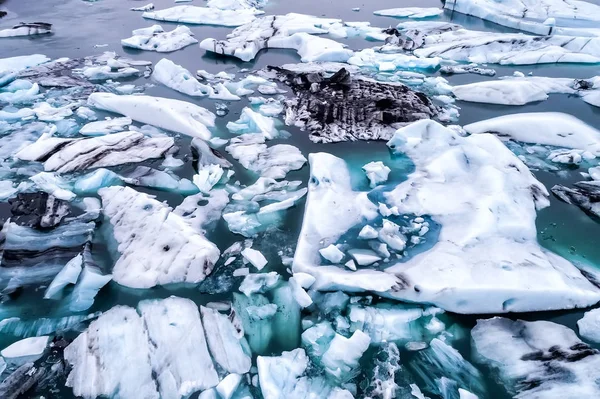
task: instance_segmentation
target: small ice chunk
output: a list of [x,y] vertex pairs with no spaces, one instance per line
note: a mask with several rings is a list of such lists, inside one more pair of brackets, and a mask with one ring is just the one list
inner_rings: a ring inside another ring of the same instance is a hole
[[220,383],[216,386],[216,390],[219,395],[220,399],[231,399],[231,398],[235,392],[239,385],[242,380],[242,376],[239,374],[230,374],[222,379]]
[[337,248],[338,247],[332,244],[331,244],[327,247],[323,248],[319,250],[319,252],[323,258],[324,258],[333,264],[339,264],[342,260],[344,257],[344,253]]
[[256,274],[250,274],[245,277],[239,288],[239,290],[247,296],[256,293],[264,293],[272,289],[278,284],[280,279],[280,275],[276,272],[268,272],[270,273]]
[[193,36],[193,34],[189,28],[184,26],[178,26],[173,30],[169,32],[163,32],[159,25],[160,31],[158,32],[152,28],[148,30],[139,30],[133,31],[133,36],[129,38],[121,40],[121,46],[144,50],[162,52],[172,52],[198,42]]
[[21,363],[27,361],[35,361],[41,357],[46,349],[50,336],[41,336],[39,337],[32,337],[23,339],[14,343],[3,349],[0,353],[9,363]]
[[375,251],[364,249],[349,249],[348,254],[354,259],[358,265],[363,266],[368,266],[383,259],[374,252]]
[[258,251],[251,248],[245,248],[241,253],[244,259],[251,263],[257,270],[262,270],[267,263],[267,260],[262,253]]
[[584,338],[588,340],[593,342],[600,343],[600,309],[594,309],[589,311],[584,314],[583,318],[577,321],[577,325],[579,329],[579,334]]
[[149,11],[154,9],[154,4],[152,3],[150,3],[143,6],[139,7],[130,8],[131,11]]
[[375,239],[378,237],[378,233],[376,229],[369,225],[365,225],[361,230],[358,237],[361,239],[366,240]]
[[79,133],[86,136],[91,136],[102,135],[119,132],[126,130],[126,127],[132,124],[132,120],[127,117],[122,117],[118,118],[108,119],[101,121],[91,122],[85,125],[80,129]]
[[357,329],[349,339],[339,334],[336,334],[330,344],[329,347],[323,355],[321,360],[326,372],[338,380],[343,381],[350,376],[354,369],[358,367],[360,359],[369,346],[371,341],[370,337],[366,334]]
[[382,183],[386,182],[391,171],[391,169],[385,165],[380,161],[375,162],[371,162],[363,166],[362,168],[365,172],[370,182],[371,189]]
[[408,7],[401,8],[387,9],[374,11],[374,15],[394,17],[399,18],[421,19],[439,16],[443,13],[443,10],[439,8],[430,8]]
[[44,295],[44,299],[49,299],[54,297],[65,287],[70,284],[76,284],[76,283],[82,270],[83,256],[79,254],[67,263],[56,276],[48,287]]

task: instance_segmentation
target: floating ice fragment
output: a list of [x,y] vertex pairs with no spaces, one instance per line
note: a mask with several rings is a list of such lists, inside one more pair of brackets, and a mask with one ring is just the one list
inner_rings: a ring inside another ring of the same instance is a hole
[[109,93],[92,93],[88,99],[88,104],[98,109],[113,112],[124,115],[136,121],[187,135],[191,137],[199,137],[207,141],[212,135],[208,129],[214,127],[215,115],[206,109],[185,101],[159,97],[128,95],[117,95]]
[[275,272],[267,272],[269,273],[257,274],[250,274],[245,277],[239,288],[239,290],[247,296],[256,293],[263,293],[268,291],[275,287],[278,283],[280,279],[279,273]]
[[121,40],[121,46],[144,50],[162,52],[171,52],[199,42],[194,37],[190,29],[184,26],[179,26],[169,32],[164,32],[159,25],[160,30],[158,33],[154,28],[143,30],[139,30],[133,31],[133,36],[129,38]]
[[12,37],[25,36],[30,36],[44,34],[48,34],[52,33],[52,25],[48,23],[37,22],[31,23],[23,23],[21,22],[10,29],[6,29],[0,30],[0,38]]
[[319,250],[319,252],[323,258],[324,258],[333,264],[339,264],[342,260],[344,257],[344,253],[338,249],[335,245],[331,244],[330,245],[326,247]]
[[399,8],[379,10],[374,12],[375,15],[395,17],[398,18],[404,18],[419,19],[426,18],[435,17],[443,13],[443,10],[438,8],[430,8],[408,7],[403,8]]
[[368,179],[369,179],[371,188],[375,188],[378,184],[386,182],[391,171],[391,169],[385,165],[380,161],[375,162],[371,162],[367,164],[362,167],[366,174]]
[[56,276],[46,290],[44,297],[46,299],[50,299],[56,296],[65,287],[70,284],[75,285],[82,270],[83,258],[81,253],[67,263],[63,268]]
[[161,21],[165,21],[192,24],[211,25],[235,27],[249,23],[255,19],[255,15],[260,12],[252,8],[233,10],[202,7],[187,5],[181,5],[157,11],[147,12],[141,15],[145,18]]
[[244,259],[251,263],[257,270],[262,270],[267,263],[267,260],[262,253],[258,251],[251,248],[245,248],[241,253]]
[[23,363],[27,361],[34,361],[40,358],[44,352],[49,342],[49,336],[42,336],[38,337],[32,337],[23,339],[14,343],[3,349],[0,353],[9,363]]
[[127,126],[131,125],[132,121],[129,117],[122,117],[118,118],[106,119],[101,121],[91,122],[85,125],[80,129],[79,133],[86,136],[97,136],[113,133],[125,131]]

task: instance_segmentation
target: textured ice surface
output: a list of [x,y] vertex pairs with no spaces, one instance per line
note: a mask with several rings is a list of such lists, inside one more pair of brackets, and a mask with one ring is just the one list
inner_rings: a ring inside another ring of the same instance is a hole
[[235,27],[246,24],[254,20],[257,11],[252,8],[248,8],[233,10],[214,8],[201,7],[189,5],[181,5],[162,10],[146,12],[142,14],[144,18],[163,21],[193,24],[211,25]]
[[275,126],[275,119],[267,116],[264,116],[254,111],[250,107],[245,107],[242,111],[240,117],[237,121],[228,122],[227,127],[230,132],[238,134],[253,133],[261,134],[267,139],[273,139],[278,137],[279,133]]
[[496,104],[511,105],[523,105],[531,102],[547,100],[549,94],[557,93],[566,94],[576,94],[584,98],[595,95],[600,92],[600,87],[594,88],[594,81],[600,79],[594,78],[589,80],[560,78],[534,77],[518,78],[507,78],[494,81],[486,81],[457,86],[453,86],[453,92],[457,99],[465,101]]
[[386,182],[391,171],[391,169],[383,164],[380,160],[376,162],[371,162],[363,166],[362,168],[365,172],[370,182],[371,189],[372,188],[376,187],[378,184]]
[[121,40],[121,46],[144,50],[162,52],[170,52],[178,50],[190,45],[198,42],[193,36],[193,34],[189,28],[184,26],[178,26],[173,30],[165,33],[160,25],[155,25],[151,28],[139,29],[132,32],[133,36],[129,38]]
[[403,30],[412,40],[415,49],[414,54],[420,57],[438,57],[457,61],[481,63],[494,63],[506,65],[520,65],[554,63],[600,63],[600,37],[588,37],[555,35],[551,36],[532,36],[523,34],[486,32],[474,31],[449,27],[446,22],[446,29],[432,25],[419,30],[416,26],[405,24]]
[[[442,226],[438,241],[431,249],[404,262],[400,262],[385,270],[402,278],[407,287],[391,294],[395,297],[432,303],[448,310],[471,313],[542,310],[581,307],[595,302],[600,291],[583,276],[581,272],[565,259],[544,249],[537,243],[535,222],[536,210],[548,206],[547,189],[538,182],[525,165],[494,136],[481,134],[464,138],[434,122],[421,121],[399,130],[387,145],[395,151],[402,151],[412,159],[416,168],[406,181],[387,194],[387,199],[405,214],[429,215]],[[552,300],[548,300],[547,292],[554,292]]]
[[305,164],[306,160],[298,148],[288,144],[278,144],[268,147],[265,143],[265,137],[257,134],[244,134],[240,136],[232,138],[226,150],[231,156],[239,161],[241,165],[263,177],[278,179],[284,178],[289,171],[299,169]]
[[430,8],[408,7],[403,8],[386,9],[374,11],[374,15],[387,16],[401,18],[421,19],[424,18],[435,17],[443,13],[443,10],[438,8]]
[[65,349],[65,359],[73,367],[66,384],[73,387],[74,393],[85,398],[92,398],[102,395],[110,397],[135,398],[183,398],[194,392],[216,386],[219,380],[209,354],[199,312],[194,303],[187,299],[172,297],[166,299],[142,301],[138,306],[138,311],[130,307],[118,306],[104,313]]
[[492,133],[501,138],[506,138],[521,142],[548,145],[564,148],[579,149],[588,151],[595,155],[600,155],[600,131],[569,114],[553,112],[544,112],[540,113],[526,113],[506,115],[470,124],[464,127],[469,134]]
[[202,41],[199,46],[204,49],[215,53],[233,56],[245,61],[251,61],[262,48],[284,48],[296,50],[304,62],[319,61],[333,61],[346,62],[353,52],[340,43],[333,40],[312,35],[327,33],[330,26],[341,21],[333,19],[319,18],[307,15],[293,13],[280,16],[268,16],[259,18],[234,30],[224,41],[210,38]]
[[81,253],[67,263],[55,277],[52,282],[48,287],[44,295],[45,300],[55,297],[65,287],[70,284],[75,285],[82,270],[83,258]]
[[22,160],[43,162],[45,171],[56,171],[61,173],[85,170],[85,169],[111,166],[134,162],[138,162],[149,159],[162,157],[174,144],[174,139],[165,136],[153,138],[147,137],[138,132],[128,131],[104,136],[81,139],[67,139],[43,136],[37,141],[19,151],[14,157]]
[[228,100],[239,100],[239,97],[230,93],[225,87],[221,85],[218,90],[210,85],[201,83],[187,70],[167,59],[162,58],[155,66],[151,77],[158,82],[166,86],[184,94],[201,97],[207,96],[210,98]]
[[211,134],[208,128],[214,127],[215,115],[206,109],[185,101],[159,97],[127,95],[117,95],[109,93],[92,93],[88,99],[89,105],[99,109],[124,115],[136,121],[149,124],[161,128],[184,134],[193,137],[199,137],[206,140],[210,139]]
[[600,6],[583,1],[549,0],[510,0],[501,2],[490,0],[450,0],[445,3],[444,7],[449,10],[477,17],[508,27],[540,35],[564,34],[565,35],[600,36]]
[[552,187],[552,192],[561,200],[567,203],[576,205],[590,216],[596,217],[600,217],[600,204],[596,199],[600,193],[600,181],[596,180],[592,181],[588,181],[576,182],[571,188],[560,185],[556,185]]
[[317,142],[328,142],[389,139],[395,130],[394,125],[432,117],[438,114],[439,110],[428,97],[400,83],[385,83],[352,74],[345,68],[338,69],[331,77],[323,73],[300,73],[277,67],[277,72],[294,91],[296,99],[286,102],[286,124],[298,126],[309,131],[311,140]]
[[547,321],[539,321],[529,322],[496,317],[479,321],[472,331],[472,347],[477,361],[490,367],[495,371],[511,396],[518,398],[594,397],[600,392],[596,382],[598,375],[598,366],[600,362],[600,353],[578,339],[575,333],[567,327]]
[[120,284],[136,288],[147,288],[159,285],[182,282],[197,283],[203,280],[212,270],[220,254],[218,248],[204,237],[200,232],[194,230],[179,216],[171,211],[171,208],[147,195],[126,187],[108,187],[98,190],[103,202],[104,213],[110,220],[113,227],[115,240],[119,243],[118,249],[121,254],[113,269],[114,280]]

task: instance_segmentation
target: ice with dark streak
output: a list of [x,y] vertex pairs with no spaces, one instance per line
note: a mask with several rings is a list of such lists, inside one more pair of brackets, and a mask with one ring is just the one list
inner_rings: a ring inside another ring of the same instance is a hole
[[518,399],[591,398],[600,394],[598,383],[600,362],[600,352],[581,341],[573,331],[565,326],[547,321],[536,321],[530,322],[496,317],[491,319],[479,320],[471,333],[474,356],[476,361],[491,368],[511,396]]

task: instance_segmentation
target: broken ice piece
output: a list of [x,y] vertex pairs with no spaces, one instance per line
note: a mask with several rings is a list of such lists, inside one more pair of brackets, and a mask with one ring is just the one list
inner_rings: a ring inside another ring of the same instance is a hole
[[239,288],[239,290],[247,296],[249,296],[255,293],[264,293],[270,290],[275,287],[278,283],[280,279],[280,275],[276,272],[268,272],[270,273],[256,274],[250,274],[245,277]]
[[139,30],[133,31],[133,36],[129,38],[121,40],[122,46],[144,50],[162,52],[170,52],[178,50],[192,44],[198,43],[190,29],[184,26],[179,26],[169,32],[164,32],[159,25],[160,31],[157,32],[155,29],[149,30]]
[[41,357],[46,349],[50,336],[41,336],[39,337],[32,337],[23,339],[14,343],[3,349],[0,353],[9,363],[23,363],[29,361],[35,361]]
[[257,270],[262,270],[267,263],[267,260],[262,253],[258,251],[251,248],[245,248],[241,253],[244,259],[251,263]]
[[323,248],[319,250],[319,252],[323,258],[324,258],[333,264],[339,264],[342,260],[344,257],[344,253],[338,249],[338,247],[332,244],[331,244],[327,247]]
[[387,181],[391,169],[385,165],[380,161],[375,162],[371,162],[363,166],[362,168],[365,172],[370,182],[370,187],[374,188],[378,185]]
[[368,266],[383,259],[374,252],[375,251],[364,249],[349,249],[348,254],[354,259],[358,265],[363,266]]

